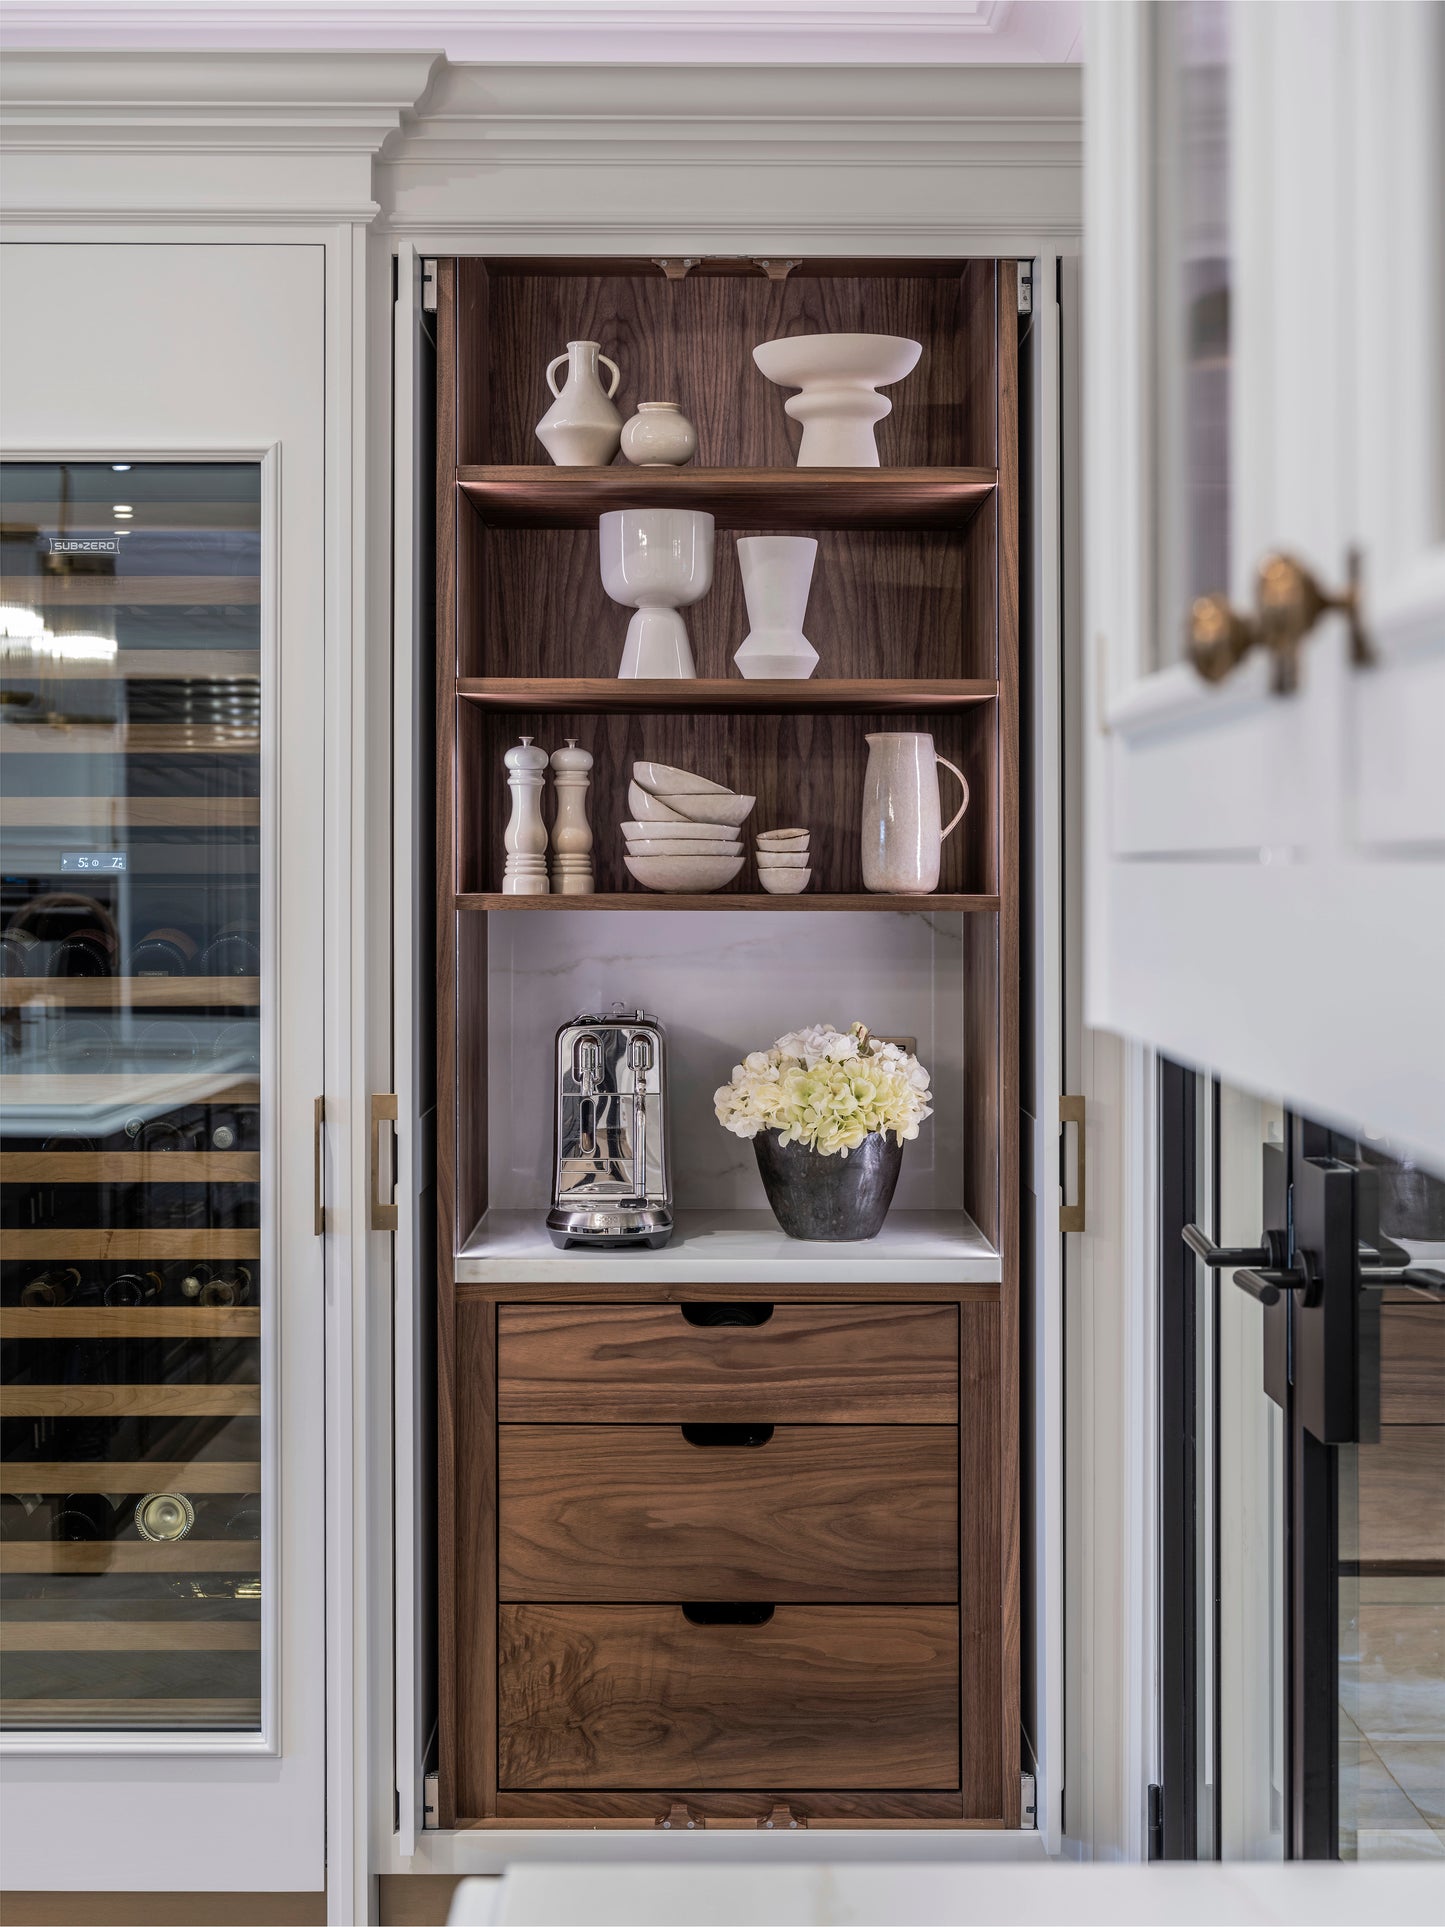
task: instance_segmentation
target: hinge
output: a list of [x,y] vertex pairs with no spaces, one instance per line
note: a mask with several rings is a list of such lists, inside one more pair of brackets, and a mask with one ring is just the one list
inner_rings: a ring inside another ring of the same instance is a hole
[[1151,1861],[1164,1859],[1164,1807],[1162,1786],[1152,1782],[1147,1789],[1147,1859]]
[[1021,1775],[1020,1826],[1021,1830],[1035,1830],[1037,1826],[1036,1795],[1036,1779],[1033,1773],[1022,1771]]
[[423,312],[436,312],[438,305],[438,292],[437,263],[435,259],[424,259],[422,263],[421,304]]
[[[395,1231],[398,1227],[398,1209],[395,1199],[395,1148],[397,1101],[395,1093],[372,1094],[370,1102],[370,1221],[372,1230]],[[393,1200],[384,1203],[381,1197],[381,1171],[380,1140],[383,1123],[390,1123],[393,1151],[390,1166]]]
[[439,1828],[439,1776],[435,1771],[424,1775],[423,1788],[423,1828],[433,1830]]
[[[1083,1233],[1086,1229],[1086,1099],[1081,1095],[1061,1094],[1059,1100],[1060,1211],[1059,1224],[1061,1233]],[[1075,1203],[1066,1203],[1067,1191],[1064,1179],[1066,1126],[1071,1123],[1076,1127],[1075,1170]]]
[[1033,261],[1019,261],[1018,266],[1017,293],[1017,310],[1020,315],[1028,315],[1032,313],[1033,303]]

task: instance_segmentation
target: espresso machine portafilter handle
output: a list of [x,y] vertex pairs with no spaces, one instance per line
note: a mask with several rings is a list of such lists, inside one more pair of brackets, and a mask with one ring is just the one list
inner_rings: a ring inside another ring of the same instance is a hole
[[629,1044],[629,1062],[634,1076],[633,1107],[633,1188],[637,1204],[645,1205],[647,1197],[646,1128],[646,1076],[654,1061],[654,1053],[650,1037],[635,1032]]

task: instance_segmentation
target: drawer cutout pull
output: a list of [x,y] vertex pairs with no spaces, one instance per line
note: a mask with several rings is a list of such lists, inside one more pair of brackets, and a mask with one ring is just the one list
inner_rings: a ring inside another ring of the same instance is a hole
[[770,1604],[704,1602],[682,1605],[683,1616],[692,1624],[700,1626],[724,1625],[760,1626],[770,1622],[776,1608]]
[[696,1327],[719,1327],[726,1326],[755,1327],[763,1325],[773,1316],[773,1304],[749,1303],[684,1303],[680,1308],[686,1321]]
[[754,1448],[765,1446],[773,1437],[775,1428],[772,1424],[719,1423],[683,1423],[680,1428],[686,1442],[697,1447]]

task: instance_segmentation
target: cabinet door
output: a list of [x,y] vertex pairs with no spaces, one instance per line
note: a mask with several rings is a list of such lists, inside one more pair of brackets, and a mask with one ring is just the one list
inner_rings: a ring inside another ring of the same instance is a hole
[[322,1084],[323,275],[319,247],[12,245],[4,282],[3,674],[3,1085],[3,1545],[5,1780],[7,1881],[20,1888],[319,1889],[324,1883],[323,1269],[313,1195],[313,1104]]
[[[1445,1152],[1445,1084],[1423,1071],[1445,1059],[1445,807],[1431,756],[1445,709],[1445,376],[1438,348],[1445,228],[1438,122],[1442,23],[1437,7],[1354,8],[1189,0],[1177,6],[1094,10],[1088,68],[1092,263],[1086,343],[1088,631],[1096,657],[1090,725],[1089,1019],[1325,1113],[1369,1120],[1423,1149]],[[1349,582],[1357,553],[1361,622],[1314,602],[1297,564],[1331,597]]]

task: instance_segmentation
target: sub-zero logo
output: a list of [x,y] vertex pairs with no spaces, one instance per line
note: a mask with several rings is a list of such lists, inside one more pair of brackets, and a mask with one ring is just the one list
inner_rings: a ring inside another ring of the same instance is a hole
[[52,536],[41,538],[43,549],[51,554],[94,555],[120,555],[120,539],[114,536],[94,537],[68,537]]

